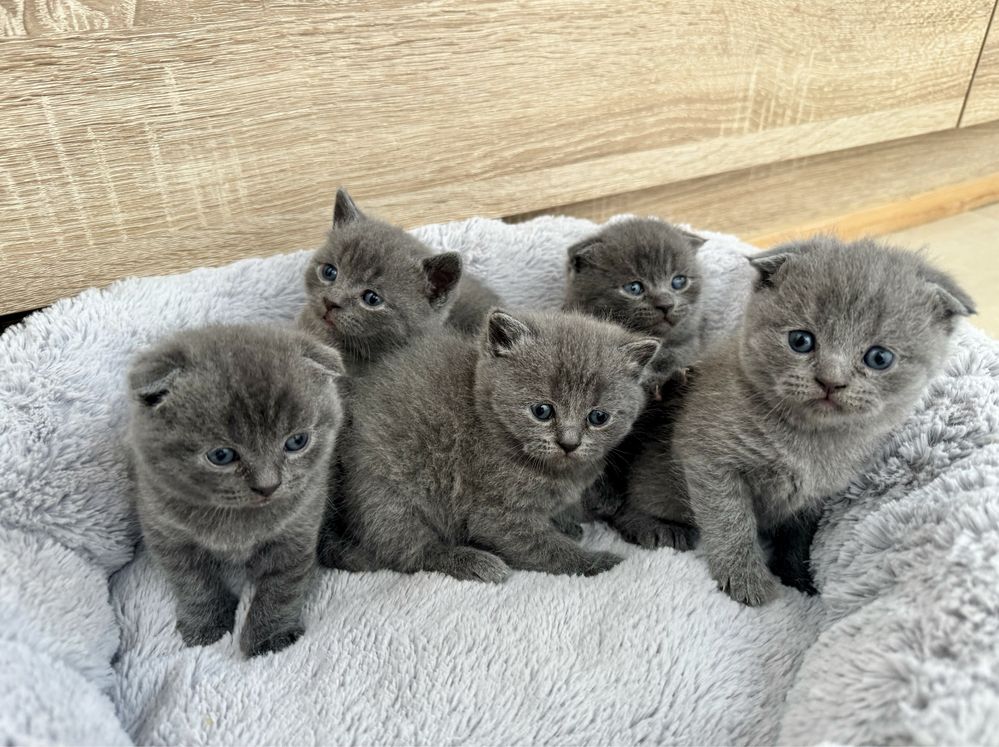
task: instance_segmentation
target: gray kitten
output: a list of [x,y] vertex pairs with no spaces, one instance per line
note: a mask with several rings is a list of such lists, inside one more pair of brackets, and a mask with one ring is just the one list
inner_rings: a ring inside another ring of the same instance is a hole
[[631,489],[620,519],[642,533],[642,544],[683,546],[691,524],[698,526],[711,574],[734,600],[760,606],[777,595],[779,584],[767,566],[761,539],[773,544],[772,570],[791,584],[813,592],[807,566],[811,532],[823,498],[842,490],[872,456],[885,435],[909,415],[927,383],[942,366],[957,317],[974,313],[973,302],[954,281],[913,253],[864,240],[848,244],[830,237],[818,237],[750,258],[760,277],[750,298],[741,332],[703,361],[691,383],[671,432],[662,432],[660,445],[643,453],[632,475]]
[[702,310],[700,305],[701,275],[697,254],[705,239],[659,220],[633,218],[608,225],[596,234],[570,246],[568,250],[568,279],[564,309],[579,311],[612,321],[638,333],[653,335],[661,340],[662,347],[649,372],[649,387],[654,391],[696,360],[700,352]]
[[359,210],[343,188],[336,193],[332,229],[324,246],[315,252],[306,270],[305,281],[308,302],[299,317],[299,325],[319,340],[334,345],[344,353],[351,373],[359,373],[388,353],[406,344],[415,336],[447,327],[468,334],[475,334],[489,310],[499,302],[497,295],[472,277],[462,274],[462,259],[456,251],[434,255],[430,248],[402,229],[368,217]]
[[232,630],[238,599],[227,584],[240,575],[256,580],[257,588],[239,643],[248,657],[291,645],[304,632],[301,616],[304,592],[315,564],[317,540],[326,500],[328,475],[342,409],[334,379],[344,373],[340,354],[298,332],[239,326],[218,326],[178,333],[138,356],[128,377],[133,402],[130,435],[137,486],[137,509],[147,547],[166,575],[176,597],[178,628],[186,645],[208,645]]
[[326,565],[351,569],[391,568],[401,572],[438,571],[458,578],[500,582],[515,568],[553,573],[593,575],[611,568],[621,559],[612,553],[588,551],[554,527],[552,516],[575,500],[601,469],[606,453],[627,434],[645,399],[640,376],[660,346],[655,339],[637,337],[616,326],[575,314],[511,314],[493,310],[478,341],[452,335],[423,338],[386,362],[379,375],[356,382],[351,433],[345,444],[346,487],[340,526],[327,537],[319,556]]

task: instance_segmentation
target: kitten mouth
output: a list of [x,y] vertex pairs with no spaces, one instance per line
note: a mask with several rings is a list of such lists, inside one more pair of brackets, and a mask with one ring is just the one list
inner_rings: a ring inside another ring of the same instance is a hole
[[821,411],[830,412],[838,412],[844,409],[841,403],[829,396],[815,398],[810,402]]

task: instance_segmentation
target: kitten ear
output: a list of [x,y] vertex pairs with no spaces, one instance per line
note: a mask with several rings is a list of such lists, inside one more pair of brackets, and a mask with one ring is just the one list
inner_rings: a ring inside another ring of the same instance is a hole
[[346,375],[346,369],[341,354],[334,348],[306,338],[304,342],[302,354],[308,366],[321,372],[324,376],[335,379]]
[[792,256],[789,252],[772,253],[768,252],[761,255],[753,255],[748,258],[750,263],[758,273],[759,277],[757,287],[776,287],[780,279],[780,271]]
[[636,365],[639,369],[643,369],[649,364],[659,351],[661,347],[660,341],[654,338],[645,338],[629,342],[621,346],[621,349],[630,361]]
[[511,354],[518,344],[533,334],[530,328],[524,323],[507,313],[499,309],[495,309],[490,313],[486,326],[486,341],[487,349],[494,357],[505,357]]
[[171,387],[176,378],[190,362],[184,349],[178,345],[174,344],[167,347],[160,347],[144,352],[137,357],[128,374],[128,384],[131,395],[140,404],[149,408],[156,408],[169,396]]
[[422,262],[423,271],[426,277],[426,295],[433,306],[442,306],[448,301],[451,291],[455,288],[461,277],[462,271],[462,261],[460,255],[456,252],[448,252],[425,258]]
[[934,292],[935,310],[938,316],[944,320],[949,320],[956,316],[967,316],[977,313],[974,301],[968,293],[949,275],[930,266],[923,273],[927,280],[933,287]]
[[336,193],[333,215],[333,226],[336,227],[361,220],[365,217],[353,200],[345,188],[339,187]]
[[678,228],[679,233],[687,240],[688,244],[695,252],[701,248],[707,241],[707,239],[694,233],[684,229]]
[[599,236],[591,236],[572,245],[567,249],[568,260],[568,264],[570,272],[579,272],[587,263],[593,251],[601,242]]

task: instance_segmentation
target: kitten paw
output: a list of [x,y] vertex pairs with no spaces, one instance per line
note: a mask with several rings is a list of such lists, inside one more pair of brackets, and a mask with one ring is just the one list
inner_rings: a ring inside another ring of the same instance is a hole
[[512,570],[502,559],[491,553],[471,547],[456,547],[450,552],[444,567],[437,569],[459,580],[464,580],[491,583],[502,583],[511,575]]
[[645,517],[641,519],[627,521],[615,526],[622,538],[631,543],[636,544],[646,549],[655,549],[665,547],[670,547],[679,551],[689,551],[695,547],[699,534],[697,528],[683,524],[661,520],[653,517]]
[[233,631],[233,621],[212,621],[208,623],[201,621],[190,621],[178,620],[176,626],[186,646],[191,647],[211,645]]
[[569,520],[559,519],[552,521],[558,530],[570,538],[577,541],[583,538],[584,532],[583,526],[579,523]]
[[271,652],[278,652],[294,644],[305,632],[301,625],[295,625],[291,627],[267,633],[257,632],[252,632],[246,629],[240,641],[240,647],[244,654],[250,658]]
[[782,584],[798,590],[810,596],[816,596],[819,592],[815,586],[809,570],[806,566],[797,566],[791,563],[774,563],[771,569],[774,574],[778,577]]
[[599,551],[588,553],[586,557],[586,563],[582,570],[582,575],[589,577],[594,576],[607,571],[619,564],[624,558],[614,553]]
[[780,594],[780,585],[777,579],[761,563],[759,569],[752,566],[721,570],[712,570],[712,574],[719,585],[733,600],[752,607],[761,606],[775,599]]

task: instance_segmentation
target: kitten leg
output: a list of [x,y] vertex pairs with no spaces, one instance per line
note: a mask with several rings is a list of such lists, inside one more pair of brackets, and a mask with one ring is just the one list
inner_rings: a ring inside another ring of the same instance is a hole
[[781,523],[770,532],[773,547],[769,566],[772,572],[786,585],[797,589],[809,595],[817,595],[818,591],[815,586],[810,567],[810,554],[811,546],[821,514],[820,510],[811,510],[807,509]]
[[496,520],[476,533],[476,538],[492,549],[513,568],[558,574],[592,576],[608,570],[616,565],[623,559],[619,556],[608,552],[585,550],[576,542],[560,532],[545,517],[537,517],[535,521],[523,520],[518,522]]
[[684,523],[661,518],[625,505],[618,513],[609,519],[609,524],[627,541],[647,549],[670,547],[679,551],[693,550],[697,542],[698,532],[696,527]]
[[233,630],[238,597],[231,592],[223,580],[221,564],[203,549],[195,545],[176,546],[158,540],[153,533],[146,531],[146,543],[154,558],[166,574],[176,600],[177,628],[186,646],[203,646],[212,644]]
[[501,558],[487,551],[475,547],[459,545],[448,545],[437,541],[422,549],[422,570],[435,571],[451,576],[459,580],[465,580],[492,583],[501,583],[511,575],[511,569]]
[[578,541],[583,537],[584,531],[581,523],[587,520],[586,513],[581,503],[577,502],[557,513],[552,518],[552,523],[560,532],[573,539]]
[[724,591],[735,600],[750,606],[760,606],[778,597],[780,584],[767,567],[762,549],[757,538],[757,522],[748,485],[736,474],[718,471],[717,466],[711,463],[691,460],[686,467],[691,504],[701,535],[701,542],[706,552],[710,573]]
[[256,594],[250,607],[240,639],[240,648],[246,656],[251,657],[272,651],[277,652],[293,644],[305,632],[301,614],[305,596],[315,563],[315,545],[303,537],[270,542],[258,551],[248,564],[248,570],[257,583]]

